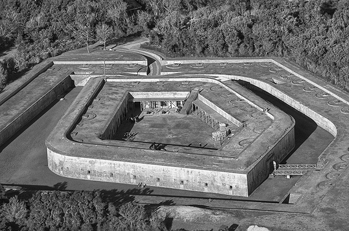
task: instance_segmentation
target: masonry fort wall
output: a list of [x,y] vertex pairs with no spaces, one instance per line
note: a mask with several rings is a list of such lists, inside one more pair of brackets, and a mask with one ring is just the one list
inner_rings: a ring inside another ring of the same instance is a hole
[[68,89],[73,87],[74,83],[69,75],[68,75],[59,82],[46,91],[46,93],[42,95],[32,103],[30,107],[23,109],[23,111],[13,117],[14,118],[5,125],[0,131],[0,145],[4,144],[9,138],[16,134],[19,130],[25,126],[38,115],[47,107],[56,100],[58,96],[64,94]]
[[273,161],[279,163],[292,151],[295,146],[295,135],[294,126],[292,126],[285,135],[278,140],[274,145],[271,144],[270,150],[268,150],[267,154],[262,156],[262,157],[249,167],[248,174],[247,173],[248,191],[250,195],[262,182],[268,178],[270,174],[273,170]]
[[49,149],[47,150],[48,158],[48,168],[57,174],[67,177],[81,179],[131,184],[135,185],[142,182],[148,185],[153,186],[187,190],[215,193],[240,196],[248,196],[247,183],[247,175],[228,172],[222,172],[200,169],[195,169],[167,166],[163,166],[130,162],[116,161],[100,159],[94,159],[61,155]]
[[115,112],[108,120],[105,125],[100,132],[101,136],[100,138],[103,139],[112,139],[112,138],[116,133],[118,128],[122,122],[122,121],[126,119],[126,115],[128,111],[128,102],[130,97],[130,93],[125,93],[120,100],[120,104],[115,104],[117,105],[117,109],[113,111]]
[[34,79],[46,71],[51,67],[52,67],[54,63],[53,63],[51,59],[49,59],[45,61],[33,67],[33,68],[29,73],[22,77],[21,78],[19,81],[23,82],[22,83],[13,89],[10,88],[8,91],[1,92],[0,105],[16,94],[26,86]]

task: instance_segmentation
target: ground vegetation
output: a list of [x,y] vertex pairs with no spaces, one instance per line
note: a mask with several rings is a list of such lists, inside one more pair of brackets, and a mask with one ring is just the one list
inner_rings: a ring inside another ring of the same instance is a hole
[[[0,64],[0,91],[8,83],[14,80],[17,72],[22,72],[50,57],[56,56],[66,51],[82,47],[86,47],[86,51],[89,52],[89,45],[101,41],[105,46],[108,40],[115,40],[138,32],[142,29],[138,25],[137,9],[138,3],[134,1],[112,0],[49,0],[45,1],[39,0],[0,0],[0,55],[11,49],[15,50],[11,59],[2,60]],[[127,2],[132,2],[132,5]]]
[[145,231],[168,230],[164,223],[164,219],[160,218],[152,209],[146,209],[146,206],[135,204],[129,195],[122,194],[114,192],[98,191],[89,192],[85,191],[66,192],[62,191],[39,191],[25,199],[14,196],[0,206],[0,230],[82,230],[86,231],[101,230],[105,231],[110,230],[124,231],[133,230]]

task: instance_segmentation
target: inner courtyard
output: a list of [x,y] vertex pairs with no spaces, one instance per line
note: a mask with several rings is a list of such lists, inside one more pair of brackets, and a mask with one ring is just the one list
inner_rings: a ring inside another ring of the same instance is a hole
[[212,133],[214,129],[193,115],[183,115],[175,112],[168,114],[157,113],[152,112],[152,114],[142,113],[139,115],[139,119],[131,120],[132,116],[137,116],[137,112],[131,111],[130,117],[122,122],[114,138],[117,140],[123,140],[135,142],[142,142],[149,143],[150,147],[153,143],[165,150],[168,144],[182,146],[211,149],[215,149],[214,143],[212,139]]

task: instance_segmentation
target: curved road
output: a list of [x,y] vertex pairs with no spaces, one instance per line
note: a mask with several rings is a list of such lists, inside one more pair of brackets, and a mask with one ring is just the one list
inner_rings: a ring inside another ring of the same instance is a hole
[[141,44],[148,42],[149,42],[149,39],[144,38],[140,38],[140,39],[134,41],[123,45],[118,46],[112,49],[115,51],[127,52],[132,53],[136,53],[146,57],[146,58],[148,62],[148,66],[150,69],[149,75],[161,75],[161,62],[162,58],[158,55],[149,51],[142,50],[139,48]]

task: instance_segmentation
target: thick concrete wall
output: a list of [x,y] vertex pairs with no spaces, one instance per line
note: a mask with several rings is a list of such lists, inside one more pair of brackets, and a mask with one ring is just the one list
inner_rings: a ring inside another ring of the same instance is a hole
[[7,126],[3,128],[0,132],[0,146],[6,142],[10,138],[14,135],[22,128],[25,126],[33,119],[38,115],[47,107],[56,100],[58,96],[63,94],[67,89],[71,88],[74,84],[70,76],[66,76],[62,81],[53,86],[44,94],[29,107],[16,116],[13,120],[8,122]]
[[132,184],[145,183],[150,186],[163,187],[177,189],[215,193],[240,196],[248,196],[247,191],[247,178],[246,174],[211,171],[196,169],[155,165],[127,162],[69,156],[59,154],[47,148],[48,160],[48,166],[50,170],[59,175],[66,177],[81,179],[121,183]]
[[160,99],[164,98],[165,99],[169,99],[171,98],[176,99],[176,98],[180,99],[184,99],[191,93],[188,91],[181,91],[176,92],[174,91],[172,92],[130,92],[130,93],[135,100],[140,99],[155,98]]
[[100,65],[107,64],[137,64],[146,66],[147,65],[147,61],[112,61],[61,61],[57,60],[52,62],[54,62],[54,64],[74,65],[92,64],[102,64]]
[[30,82],[41,74],[43,73],[52,66],[53,66],[53,62],[49,59],[50,60],[47,60],[34,67],[29,73],[24,76],[19,80],[18,80],[21,84],[17,86],[17,87],[13,89],[8,89],[10,90],[1,93],[0,101],[0,105],[1,105],[13,96],[30,83]]
[[101,131],[101,139],[110,139],[115,135],[118,128],[124,119],[126,119],[126,115],[128,111],[128,100],[130,96],[130,94],[129,93],[125,93],[114,111],[114,115],[112,116],[107,120],[105,125]]
[[269,175],[273,169],[273,161],[279,163],[294,149],[295,145],[295,136],[294,127],[293,127],[269,150],[267,154],[262,156],[252,167],[249,171],[247,177],[248,187],[248,191],[250,195],[264,180],[266,180],[269,176]]
[[193,89],[190,93],[187,99],[186,99],[182,109],[181,108],[180,114],[186,115],[190,114],[190,113],[192,110],[192,105],[193,101],[197,99],[198,95],[199,94],[197,89]]
[[270,62],[273,60],[269,59],[262,58],[258,59],[244,58],[234,59],[221,59],[217,58],[219,59],[203,59],[197,60],[199,59],[178,60],[170,60],[172,59],[167,60],[163,60],[161,61],[161,65],[183,64],[189,64],[208,63],[206,64],[213,63],[253,63],[266,62]]
[[200,100],[208,106],[214,110],[222,116],[233,123],[234,124],[239,127],[242,126],[242,123],[226,112],[210,101],[204,97],[200,94],[199,93],[198,99]]

